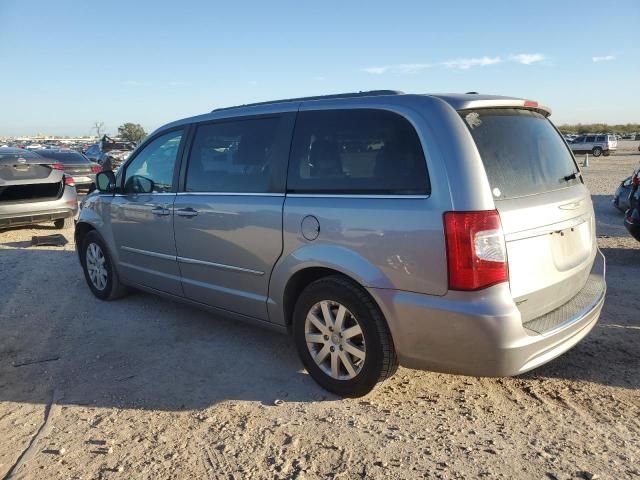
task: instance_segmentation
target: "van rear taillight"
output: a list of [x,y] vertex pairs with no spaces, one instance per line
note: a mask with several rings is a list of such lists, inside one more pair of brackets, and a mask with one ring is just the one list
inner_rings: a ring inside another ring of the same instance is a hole
[[485,288],[508,280],[508,266],[504,236],[499,215],[495,209],[488,211],[460,212],[445,212],[444,217],[444,223],[447,254],[449,289],[470,291]]
[[75,186],[75,182],[72,176],[66,175],[63,176],[64,182],[64,184],[67,186]]

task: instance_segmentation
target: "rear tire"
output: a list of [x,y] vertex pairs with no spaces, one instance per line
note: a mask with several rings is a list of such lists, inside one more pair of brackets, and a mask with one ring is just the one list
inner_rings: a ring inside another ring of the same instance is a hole
[[63,218],[54,220],[54,225],[56,229],[63,229],[69,227],[71,224],[70,217],[66,218]]
[[601,148],[599,147],[594,147],[592,151],[592,155],[595,157],[597,157],[601,156],[602,152],[603,152]]
[[295,306],[293,317],[293,336],[300,358],[311,377],[326,390],[345,397],[359,397],[367,394],[380,382],[392,376],[398,368],[398,360],[391,335],[385,320],[377,306],[364,290],[351,281],[341,276],[330,276],[315,281],[302,292]]
[[87,283],[93,294],[98,298],[102,300],[114,300],[121,297],[127,293],[127,287],[120,282],[119,278],[112,259],[106,246],[100,235],[95,231],[91,231],[84,237],[80,252],[81,262]]

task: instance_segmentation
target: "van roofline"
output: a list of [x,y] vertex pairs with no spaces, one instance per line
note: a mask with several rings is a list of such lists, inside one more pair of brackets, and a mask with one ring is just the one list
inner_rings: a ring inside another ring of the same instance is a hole
[[364,100],[374,97],[386,97],[391,100],[395,97],[415,96],[436,98],[448,103],[455,111],[482,108],[527,108],[538,112],[547,117],[551,114],[551,109],[536,102],[522,98],[471,93],[460,94],[452,93],[430,94],[408,94],[398,90],[374,90],[356,92],[275,100],[218,108],[206,113],[174,121],[164,125],[155,130],[152,134],[174,127],[190,123],[217,119],[223,117],[226,112],[234,115],[248,115],[266,113],[274,113],[284,111],[297,111],[302,102],[321,102],[327,100]]

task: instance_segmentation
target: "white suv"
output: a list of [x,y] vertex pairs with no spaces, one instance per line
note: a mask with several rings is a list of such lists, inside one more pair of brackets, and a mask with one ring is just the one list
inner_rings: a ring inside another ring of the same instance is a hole
[[580,136],[568,144],[574,153],[591,153],[593,156],[598,157],[603,154],[607,156],[613,151],[617,150],[617,141],[614,135],[603,134],[593,135],[584,135]]

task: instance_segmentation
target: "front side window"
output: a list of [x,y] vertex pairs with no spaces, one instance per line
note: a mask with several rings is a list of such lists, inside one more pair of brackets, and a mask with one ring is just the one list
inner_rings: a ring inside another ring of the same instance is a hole
[[180,144],[183,134],[183,130],[176,130],[163,135],[155,139],[145,146],[126,168],[124,184],[124,190],[126,194],[145,193],[159,193],[170,192],[173,187],[173,180],[176,161]]
[[586,137],[586,143],[591,143],[595,142],[595,136],[590,136]]
[[267,193],[281,191],[284,180],[284,168],[290,140],[287,122],[284,116],[273,116],[205,124],[198,126],[189,159],[186,176],[185,191],[192,192]]
[[430,187],[424,153],[416,131],[407,119],[393,112],[370,109],[301,111],[297,117],[287,182],[287,190],[293,193],[361,194],[430,194]]

